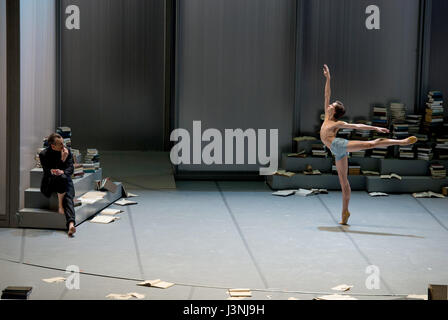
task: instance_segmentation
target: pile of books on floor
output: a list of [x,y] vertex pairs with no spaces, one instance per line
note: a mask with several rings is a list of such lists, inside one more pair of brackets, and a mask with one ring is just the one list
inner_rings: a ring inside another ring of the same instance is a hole
[[399,149],[399,158],[402,159],[413,159],[415,158],[414,145],[410,145],[406,146],[400,146]]
[[317,157],[328,157],[328,153],[326,149],[326,146],[322,144],[313,144],[312,147],[312,156]]
[[361,166],[357,165],[349,165],[349,173],[347,174],[352,175],[361,175]]
[[401,103],[391,103],[390,107],[391,117],[391,122],[393,123],[397,123],[404,122],[406,118],[406,112],[405,105]]
[[428,95],[428,101],[426,105],[425,119],[424,124],[425,131],[429,131],[435,127],[443,126],[444,119],[443,96],[440,91],[431,91]]
[[375,106],[374,108],[373,106],[373,112],[372,125],[374,126],[387,128],[388,126],[388,112],[386,107]]
[[442,160],[448,160],[448,142],[443,142],[441,141],[445,139],[437,139],[437,143],[434,149],[434,153],[436,158]]
[[76,179],[81,178],[83,177],[85,172],[84,173],[84,168],[82,164],[74,164],[74,172],[72,176],[72,178]]
[[409,138],[409,125],[405,123],[395,123],[394,122],[392,131],[393,139],[399,139],[397,140],[406,139],[408,136]]
[[420,160],[424,160],[429,161],[433,159],[434,153],[433,155],[433,150],[430,144],[421,144],[417,146],[417,158]]
[[434,163],[430,165],[430,170],[432,178],[439,179],[445,179],[446,177],[446,169],[442,164]]
[[65,146],[70,147],[71,147],[71,139],[72,135],[71,128],[69,127],[59,127],[56,129],[56,133],[58,133],[64,140],[64,142]]
[[407,125],[408,123],[408,129],[409,135],[414,135],[419,134],[423,116],[421,115],[407,115],[406,120]]

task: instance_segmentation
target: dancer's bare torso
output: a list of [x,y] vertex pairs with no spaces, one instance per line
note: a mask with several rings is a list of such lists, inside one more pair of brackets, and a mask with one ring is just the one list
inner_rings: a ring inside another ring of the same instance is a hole
[[339,130],[338,122],[326,118],[321,128],[320,135],[322,142],[329,148],[330,148],[333,141],[336,137],[337,134]]

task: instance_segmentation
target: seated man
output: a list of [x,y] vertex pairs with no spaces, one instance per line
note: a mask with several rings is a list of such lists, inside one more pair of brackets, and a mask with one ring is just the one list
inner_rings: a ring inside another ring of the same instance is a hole
[[68,234],[71,238],[76,231],[75,224],[75,213],[73,200],[75,195],[74,186],[71,177],[74,171],[73,158],[71,151],[64,146],[63,139],[59,134],[53,133],[48,138],[48,147],[39,154],[40,161],[43,168],[44,174],[41,184],[41,191],[48,199],[54,191],[57,193],[59,206],[58,212],[65,215],[67,223]]

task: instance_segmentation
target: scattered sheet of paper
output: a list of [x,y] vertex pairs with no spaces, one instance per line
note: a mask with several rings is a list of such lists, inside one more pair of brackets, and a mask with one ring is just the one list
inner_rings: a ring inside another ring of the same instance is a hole
[[128,191],[127,196],[128,198],[137,197],[138,197],[140,196],[129,192]]
[[109,209],[105,209],[100,212],[100,214],[105,215],[111,215],[113,216],[123,212],[122,210],[117,209],[113,209],[107,208]]
[[245,289],[240,288],[236,289],[229,289],[228,291],[228,295],[229,293],[230,297],[237,297],[241,298],[252,297],[252,294],[250,289]]
[[419,295],[411,294],[406,297],[409,299],[415,299],[424,300],[428,300],[428,296],[426,295]]
[[65,282],[66,280],[66,278],[62,277],[53,277],[55,278],[41,279],[45,282],[50,283],[56,283]]
[[334,294],[332,295],[326,295],[316,298],[313,299],[315,300],[359,300],[355,298],[348,295],[344,295]]
[[289,297],[288,300],[300,300],[300,299],[293,297]]
[[315,194],[328,194],[328,190],[326,189],[311,189],[312,193]]
[[442,194],[440,194],[430,191],[426,192],[418,193],[414,193],[411,195],[415,198],[430,198],[434,197],[439,198],[444,198],[446,197]]
[[368,194],[372,197],[376,197],[387,196],[389,195],[387,193],[377,192],[372,192]]
[[353,285],[349,285],[343,284],[332,288],[332,290],[339,291],[344,291],[342,292],[349,291],[352,287],[353,289]]
[[106,192],[92,191],[90,192],[88,192],[77,199],[80,201],[84,204],[93,204],[103,199],[107,194]]
[[124,199],[119,200],[114,203],[121,206],[133,205],[138,203],[137,202]]
[[296,193],[296,190],[282,190],[278,191],[271,194],[275,196],[280,196],[285,197],[290,196]]
[[303,174],[308,175],[319,175],[323,174],[319,171],[321,170],[316,169],[315,170],[309,171],[304,171]]
[[378,176],[381,174],[378,172],[372,171],[368,171],[368,170],[366,171],[362,171],[362,174],[368,176]]
[[402,177],[394,173],[393,173],[389,175],[381,175],[380,178],[383,179],[391,179],[396,178],[394,179],[402,180]]
[[112,293],[112,294],[107,295],[106,298],[114,299],[119,300],[128,300],[132,298],[142,299],[146,296],[145,295],[137,293],[118,294],[116,294]]
[[172,283],[160,280],[161,279],[156,279],[154,280],[147,280],[143,282],[137,283],[138,286],[154,287],[164,289],[166,289],[175,285],[176,284]]
[[98,215],[89,221],[92,223],[107,224],[108,224],[117,220],[120,219],[119,217],[103,215]]
[[313,194],[313,191],[311,190],[303,189],[299,189],[295,194],[299,196],[301,196],[305,197]]
[[290,178],[291,177],[297,174],[293,172],[288,172],[284,170],[279,170],[275,172],[274,175],[282,176]]

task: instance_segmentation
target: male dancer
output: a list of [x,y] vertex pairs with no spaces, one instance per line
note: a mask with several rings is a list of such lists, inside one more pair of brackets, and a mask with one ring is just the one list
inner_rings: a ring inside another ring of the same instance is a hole
[[345,113],[344,105],[339,101],[330,104],[331,90],[330,84],[331,80],[330,71],[327,65],[324,65],[324,76],[326,77],[325,96],[325,120],[321,128],[320,136],[322,141],[331,151],[335,155],[338,174],[342,190],[343,197],[342,218],[341,225],[347,225],[350,216],[349,205],[351,190],[347,175],[348,175],[348,153],[380,147],[387,147],[395,145],[403,146],[416,143],[419,140],[413,136],[403,140],[379,139],[372,141],[350,141],[336,137],[338,131],[343,128],[347,128],[361,130],[369,130],[384,133],[389,133],[388,129],[384,128],[369,126],[361,124],[349,124],[339,120]]
[[40,160],[44,173],[41,184],[41,191],[45,196],[49,198],[53,192],[56,192],[58,197],[59,208],[58,212],[65,215],[67,223],[68,236],[72,237],[76,231],[75,224],[75,213],[73,199],[75,195],[74,186],[71,177],[74,171],[73,158],[71,151],[63,145],[63,139],[59,134],[53,133],[48,138],[48,147],[39,154]]

